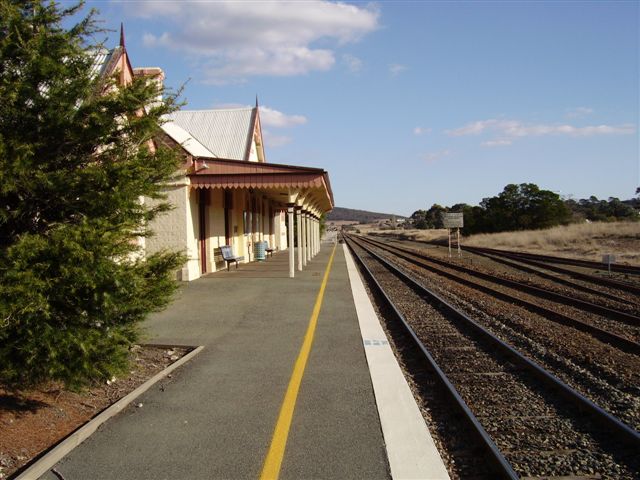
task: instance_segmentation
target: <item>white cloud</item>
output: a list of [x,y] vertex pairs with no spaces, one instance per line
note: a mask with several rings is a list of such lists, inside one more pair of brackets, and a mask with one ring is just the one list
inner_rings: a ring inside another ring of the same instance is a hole
[[492,133],[497,137],[484,142],[483,146],[503,146],[511,144],[514,139],[523,137],[554,136],[589,137],[599,135],[622,135],[633,134],[637,131],[635,124],[609,125],[598,125],[579,127],[567,124],[526,124],[516,120],[496,119],[488,119],[470,123],[459,128],[446,131],[449,136],[457,137],[461,136],[478,135],[485,133]]
[[497,120],[486,120],[473,122],[466,125],[462,127],[452,130],[448,130],[446,133],[451,136],[457,136],[476,135],[482,133],[486,129],[496,124]]
[[419,127],[415,127],[413,130],[414,135],[419,136],[430,133],[432,130],[431,128],[427,128],[418,126]]
[[[307,118],[302,115],[289,115],[267,106],[260,105],[259,110],[261,122],[262,125],[267,127],[282,128],[286,128],[307,123]],[[254,106],[238,103],[215,103],[212,108],[223,109],[246,108],[251,108]]]
[[428,164],[431,164],[436,162],[441,159],[451,155],[451,151],[447,149],[446,149],[438,151],[429,153],[428,153],[423,156],[423,160]]
[[268,127],[286,128],[307,123],[307,118],[301,115],[288,115],[277,110],[264,106],[259,106],[261,124]]
[[389,64],[388,66],[390,74],[395,77],[396,76],[405,71],[408,68],[404,65],[400,64]]
[[[145,1],[124,3],[131,14],[147,18],[165,18],[172,27],[158,35],[144,33],[143,40],[146,46],[167,48],[191,54],[203,65],[204,81],[215,83],[241,82],[254,75],[289,76],[330,69],[335,63],[335,48],[358,40],[378,27],[379,12],[375,6],[361,6],[318,0],[300,2],[279,0],[268,2],[239,2],[235,1],[191,2],[186,7],[178,2]],[[324,48],[313,47],[320,40]]]
[[263,134],[263,138],[267,148],[277,148],[288,144],[292,142],[292,137],[285,135],[274,135],[271,131],[263,129],[262,134]]
[[567,109],[566,113],[566,117],[569,118],[581,118],[589,115],[593,113],[595,111],[591,108],[587,107],[578,107],[571,109]]
[[504,139],[496,139],[494,140],[489,140],[484,142],[483,141],[481,145],[487,147],[494,147],[507,146],[512,144],[512,140]]
[[[299,125],[307,124],[307,118],[302,115],[289,115],[267,106],[259,105],[260,120],[263,128],[262,132],[265,142],[268,147],[277,147],[285,145],[292,142],[292,137],[285,135],[275,135],[268,128],[290,128]],[[236,103],[215,103],[212,108],[226,109],[241,108],[253,108],[249,105]]]
[[342,57],[343,62],[352,73],[356,73],[362,70],[363,65],[363,61],[361,59],[350,54],[344,54]]

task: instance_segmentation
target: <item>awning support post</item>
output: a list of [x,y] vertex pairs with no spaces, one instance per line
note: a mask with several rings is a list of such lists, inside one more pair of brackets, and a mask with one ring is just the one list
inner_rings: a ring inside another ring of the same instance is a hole
[[297,260],[298,267],[298,271],[302,271],[303,265],[302,248],[302,214],[301,216],[302,206],[295,206],[296,215],[297,223],[297,250],[298,256]]
[[315,228],[314,232],[315,244],[315,254],[317,255],[319,252],[320,247],[319,228],[319,220],[320,219],[316,218],[314,226]]
[[301,253],[302,251],[302,258],[303,266],[307,266],[308,261],[309,261],[307,253],[307,246],[309,238],[308,237],[308,213],[303,209],[301,213],[302,217],[302,248]]
[[294,278],[294,239],[294,204],[292,203],[287,204],[288,222],[288,237],[289,259],[289,277]]

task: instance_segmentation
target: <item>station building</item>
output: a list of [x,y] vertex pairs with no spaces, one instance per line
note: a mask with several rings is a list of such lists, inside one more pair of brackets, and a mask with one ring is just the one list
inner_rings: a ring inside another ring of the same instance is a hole
[[[246,262],[255,261],[257,242],[267,242],[269,249],[289,251],[289,276],[294,278],[296,270],[302,270],[320,248],[320,216],[333,208],[334,204],[328,173],[324,169],[267,163],[262,133],[257,99],[256,106],[247,108],[177,111],[168,116],[152,148],[161,144],[179,149],[183,166],[163,188],[173,209],[152,222],[153,237],[138,239],[145,255],[166,249],[187,253],[187,261],[177,274],[180,280],[189,281],[226,267],[220,247],[230,245],[234,255]],[[95,65],[96,74],[106,77],[116,76],[118,85],[126,87],[137,75],[159,83],[165,81],[162,70],[156,67],[132,68],[121,29],[119,47],[98,52]],[[143,199],[152,204],[152,199]]]
[[[165,187],[168,199],[175,209],[156,220],[151,227],[156,235],[146,239],[145,249],[149,254],[165,248],[186,251],[188,259],[179,274],[180,279],[188,281],[226,267],[220,249],[224,245],[230,245],[235,256],[243,257],[243,262],[255,261],[256,243],[265,241],[274,250],[289,250],[290,276],[294,277],[296,269],[301,270],[320,249],[320,216],[333,208],[333,197],[328,174],[324,169],[266,163],[258,105],[254,107],[173,112],[162,126],[163,134],[156,141],[180,149],[183,159],[183,167],[177,174],[174,182]],[[297,255],[291,245],[296,246]]]

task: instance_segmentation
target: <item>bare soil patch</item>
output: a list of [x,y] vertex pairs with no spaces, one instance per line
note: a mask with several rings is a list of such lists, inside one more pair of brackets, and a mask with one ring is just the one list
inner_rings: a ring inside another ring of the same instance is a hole
[[131,370],[127,376],[92,386],[81,392],[67,391],[62,384],[53,382],[30,390],[9,391],[0,383],[0,479],[7,478],[48,448],[54,445],[108,407],[135,389],[156,374],[186,354],[190,348],[165,348],[150,346],[137,346],[132,349]]

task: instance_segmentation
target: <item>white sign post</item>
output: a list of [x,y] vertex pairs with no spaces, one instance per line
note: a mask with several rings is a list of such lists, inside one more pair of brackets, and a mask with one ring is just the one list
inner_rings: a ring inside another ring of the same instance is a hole
[[442,214],[442,218],[444,227],[448,229],[449,251],[449,258],[451,258],[451,229],[455,228],[457,235],[457,244],[458,256],[461,257],[460,238],[460,228],[463,228],[464,224],[463,219],[463,212],[449,212]]
[[608,273],[611,278],[611,264],[616,262],[615,261],[615,256],[612,254],[606,254],[602,256],[602,262],[608,265]]

